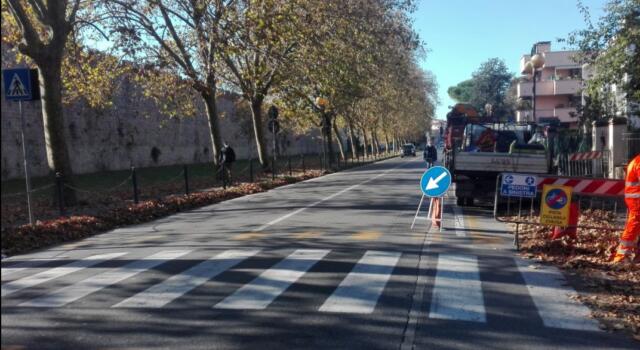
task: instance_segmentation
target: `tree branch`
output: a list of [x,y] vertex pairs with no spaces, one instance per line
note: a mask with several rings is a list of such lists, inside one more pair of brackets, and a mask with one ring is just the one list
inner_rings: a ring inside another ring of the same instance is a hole
[[75,0],[75,2],[72,9],[70,13],[68,22],[73,25],[76,21],[76,17],[79,9],[81,0]]
[[45,16],[47,9],[43,2],[40,0],[28,0],[28,2],[31,6],[33,8],[34,12],[39,20],[44,23],[46,19],[46,16]]
[[24,45],[20,48],[23,52],[33,58],[37,51],[42,50],[43,44],[28,15],[22,5],[20,0],[7,0],[10,10],[20,27],[25,41],[27,45]]
[[168,14],[166,8],[161,0],[158,1],[160,11],[172,37],[175,43],[183,57],[185,62],[188,66],[192,73],[195,74],[195,70],[193,66],[191,61],[191,57],[185,47],[184,44],[176,31],[172,21]]

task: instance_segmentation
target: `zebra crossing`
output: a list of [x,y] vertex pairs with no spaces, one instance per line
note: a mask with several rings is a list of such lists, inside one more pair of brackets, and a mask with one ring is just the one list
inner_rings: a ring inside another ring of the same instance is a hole
[[[182,258],[187,259],[194,250],[165,250],[127,261],[128,252],[115,252],[89,256],[52,268],[41,267],[8,266],[2,268],[2,291],[3,307],[34,308],[73,307],[73,302],[104,291],[110,286],[125,285],[125,280],[150,272],[154,269]],[[474,255],[442,253],[434,255],[435,269],[428,307],[423,311],[427,318],[486,323],[488,318],[483,293],[480,258]],[[380,301],[403,256],[400,252],[370,250],[353,254],[353,265],[332,288],[316,311],[321,313],[372,314],[380,305]],[[226,273],[240,272],[235,268],[246,261],[259,258],[264,252],[258,249],[229,249],[212,255],[159,281],[154,279],[142,288],[132,291],[121,300],[107,306],[113,309],[140,308],[159,309],[178,301],[199,287],[206,288],[206,283]],[[313,268],[331,254],[331,249],[298,249],[282,255],[278,252],[278,261],[218,300],[212,300],[210,307],[214,310],[265,310],[303,277],[313,276]],[[590,310],[567,295],[575,291],[567,286],[560,271],[550,267],[533,267],[522,261],[516,261],[514,274],[521,275],[514,280],[524,280],[533,304],[546,327],[564,329],[598,331],[597,322],[588,318]],[[28,293],[35,288],[37,293]]]

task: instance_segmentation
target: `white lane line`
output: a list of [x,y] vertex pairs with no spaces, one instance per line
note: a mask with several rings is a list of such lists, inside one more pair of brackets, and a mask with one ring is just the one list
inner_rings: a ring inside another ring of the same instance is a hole
[[301,277],[316,263],[329,253],[329,250],[300,249],[294,252],[273,267],[267,270],[251,282],[237,290],[235,293],[229,296],[214,306],[214,308],[225,309],[252,309],[257,310],[264,309],[291,285]]
[[228,250],[217,255],[185,271],[147,289],[111,307],[115,308],[158,308],[162,307],[218,275],[259,252],[259,250]]
[[166,262],[184,255],[191,251],[185,250],[175,250],[173,251],[163,251],[130,263],[122,267],[96,275],[38,298],[22,303],[18,306],[31,307],[60,307],[119,282]]
[[461,237],[466,237],[466,234],[464,230],[465,229],[465,225],[464,221],[463,212],[461,208],[457,206],[452,206],[454,213],[455,220],[454,224],[455,232],[456,236]]
[[574,289],[566,285],[566,281],[563,275],[557,268],[549,266],[537,266],[533,269],[528,262],[516,259],[516,263],[519,271],[525,281],[530,295],[545,326],[555,328],[586,331],[600,331],[598,324],[594,319],[589,318],[590,314],[590,310],[584,305],[568,296],[577,294]]
[[380,297],[388,281],[395,266],[398,262],[401,254],[396,252],[368,251],[359,261],[353,269],[341,283],[334,292],[318,310],[322,312],[353,313],[368,314],[373,312]]
[[475,256],[452,254],[442,254],[438,257],[436,278],[432,296],[429,318],[482,322],[486,322],[486,316],[477,259]]
[[396,169],[406,164],[407,163],[402,163],[402,164],[387,170],[373,177],[354,185],[348,187],[342,190],[310,204],[304,207],[295,210],[289,213],[275,219],[251,231],[259,232],[277,223],[287,219],[303,211],[316,206],[324,202],[367,183],[387,174],[387,173]]
[[35,286],[49,281],[84,269],[118,257],[127,254],[122,252],[120,253],[115,253],[96,255],[72,262],[63,266],[58,267],[43,271],[34,275],[28,276],[2,285],[1,290],[2,298],[23,289]]

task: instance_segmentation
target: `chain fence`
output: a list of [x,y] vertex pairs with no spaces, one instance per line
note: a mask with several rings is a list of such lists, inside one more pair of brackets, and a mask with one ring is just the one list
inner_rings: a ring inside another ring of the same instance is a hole
[[[184,165],[176,172],[168,176],[164,175],[166,167],[137,169],[133,166],[125,175],[112,185],[104,185],[113,174],[102,174],[82,175],[75,177],[73,183],[67,183],[60,174],[51,182],[31,190],[35,218],[39,220],[54,219],[61,216],[94,213],[102,208],[123,206],[129,203],[138,203],[143,200],[157,199],[172,195],[178,195],[215,190],[243,182],[253,183],[289,176],[297,176],[312,171],[328,171],[329,157],[323,159],[323,154],[282,155],[276,158],[276,164],[272,160],[264,167],[257,159],[241,160],[235,163],[240,167],[230,169],[230,179],[223,177],[226,169],[222,166],[215,166],[211,163],[195,165]],[[2,195],[2,228],[28,223],[26,212],[26,190]],[[395,156],[393,152],[365,158],[360,154],[354,159],[349,153],[344,160],[338,152],[333,156],[332,171],[339,171]],[[65,204],[66,191],[73,191],[77,203],[71,207]],[[86,180],[91,175],[92,180]]]

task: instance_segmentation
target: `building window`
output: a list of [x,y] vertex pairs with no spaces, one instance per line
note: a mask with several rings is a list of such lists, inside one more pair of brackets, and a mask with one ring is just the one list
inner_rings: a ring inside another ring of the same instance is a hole
[[573,79],[580,79],[581,77],[581,69],[579,68],[569,69],[569,77],[571,77]]

